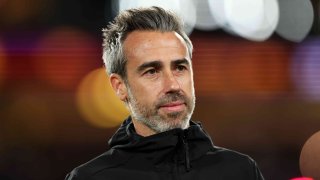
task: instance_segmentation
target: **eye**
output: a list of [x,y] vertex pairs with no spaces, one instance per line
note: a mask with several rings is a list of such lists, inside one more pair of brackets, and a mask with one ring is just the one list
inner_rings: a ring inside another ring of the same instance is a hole
[[143,73],[146,75],[153,75],[157,73],[157,70],[155,69],[150,69],[146,71]]
[[187,70],[187,67],[186,67],[182,65],[177,65],[176,70],[178,71],[182,71]]

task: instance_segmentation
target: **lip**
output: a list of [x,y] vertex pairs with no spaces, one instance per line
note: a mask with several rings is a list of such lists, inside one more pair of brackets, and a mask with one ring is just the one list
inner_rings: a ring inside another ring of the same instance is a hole
[[161,106],[160,107],[160,108],[165,110],[168,111],[182,111],[185,106],[185,103],[183,102],[172,102],[170,103],[165,104]]

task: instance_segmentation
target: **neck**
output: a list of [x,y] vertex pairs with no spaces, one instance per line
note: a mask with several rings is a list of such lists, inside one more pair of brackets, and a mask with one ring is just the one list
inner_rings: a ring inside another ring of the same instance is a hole
[[156,134],[156,132],[155,131],[151,129],[143,123],[132,118],[132,120],[135,130],[137,134],[144,137],[149,136]]

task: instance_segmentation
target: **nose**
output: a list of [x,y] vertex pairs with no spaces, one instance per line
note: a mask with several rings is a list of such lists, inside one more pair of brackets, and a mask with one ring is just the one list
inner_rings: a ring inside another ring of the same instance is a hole
[[177,78],[173,73],[173,72],[169,71],[171,72],[166,73],[165,77],[164,78],[164,87],[165,93],[176,92],[176,91],[180,91],[181,87],[179,82]]

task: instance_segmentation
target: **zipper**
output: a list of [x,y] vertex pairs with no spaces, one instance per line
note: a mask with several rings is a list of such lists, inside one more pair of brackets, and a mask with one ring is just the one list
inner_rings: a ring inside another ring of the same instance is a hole
[[185,163],[186,171],[189,172],[191,168],[190,163],[189,152],[189,148],[188,143],[186,139],[187,139],[186,136],[186,131],[183,136],[182,141],[184,146],[185,156]]

